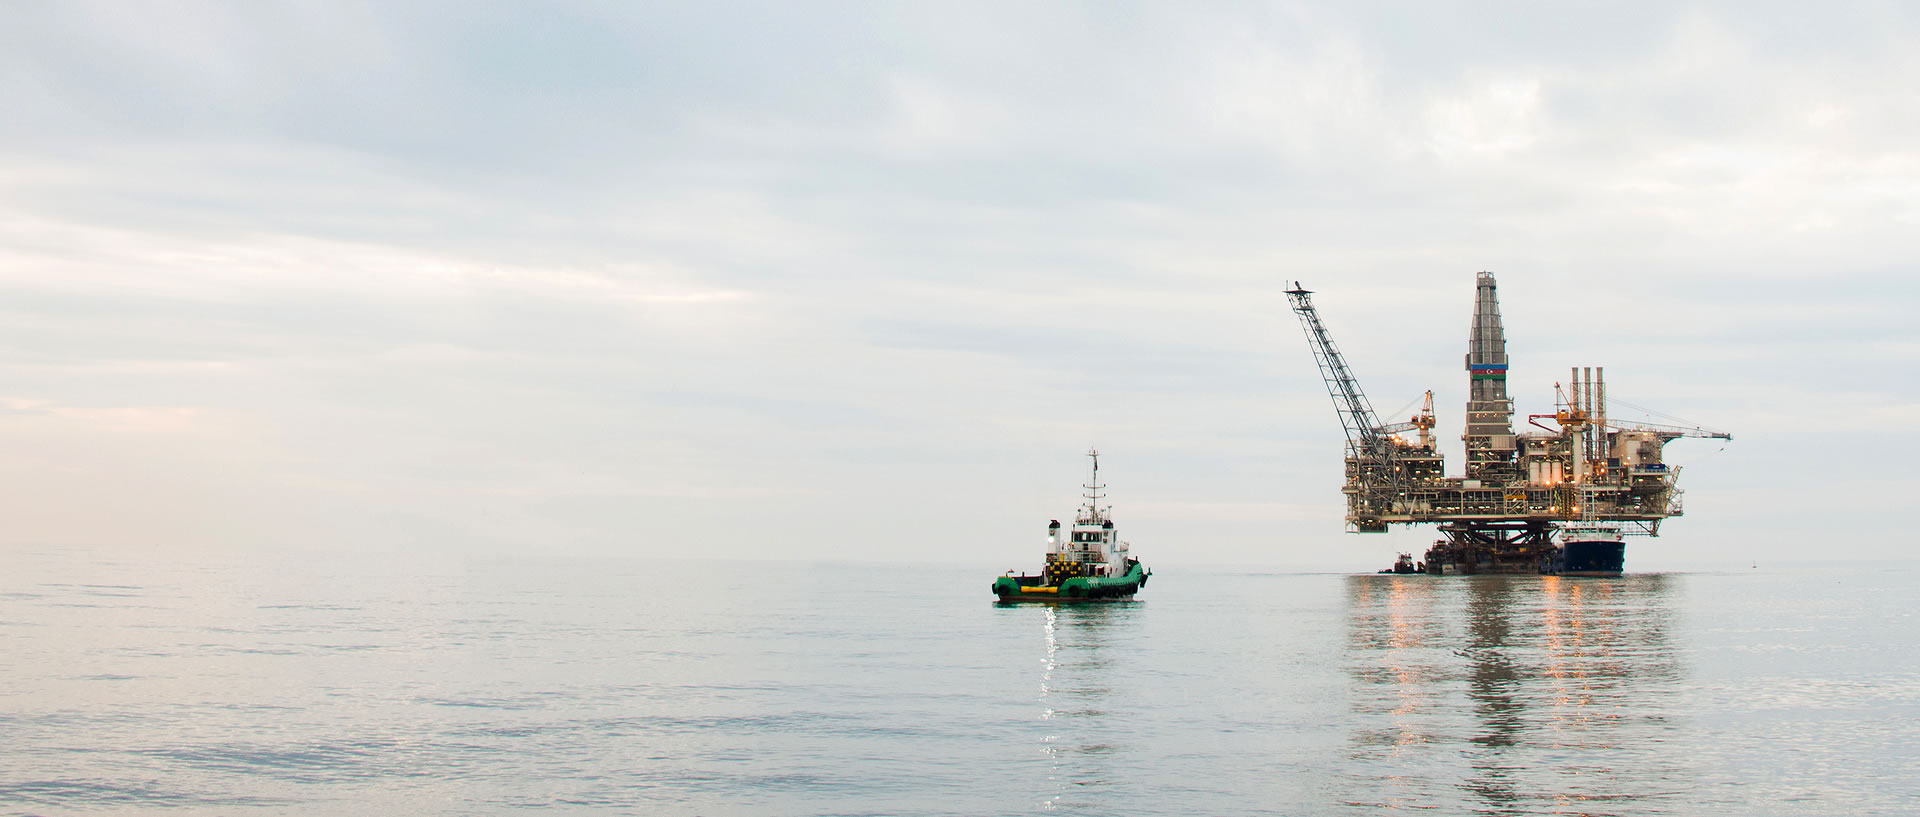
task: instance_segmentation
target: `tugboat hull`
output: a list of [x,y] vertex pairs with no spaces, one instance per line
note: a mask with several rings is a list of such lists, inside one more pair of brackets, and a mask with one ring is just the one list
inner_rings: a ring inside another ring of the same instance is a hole
[[1002,601],[1072,602],[1118,600],[1130,598],[1145,584],[1151,573],[1136,561],[1124,577],[1081,577],[1069,578],[1057,585],[1042,585],[1044,576],[1027,577],[1001,576],[993,583],[993,592]]
[[1624,568],[1624,541],[1576,541],[1564,542],[1562,575],[1590,577],[1620,577]]

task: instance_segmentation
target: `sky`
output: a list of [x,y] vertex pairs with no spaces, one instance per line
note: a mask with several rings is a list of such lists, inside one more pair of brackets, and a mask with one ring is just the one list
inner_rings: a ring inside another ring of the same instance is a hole
[[0,546],[344,551],[975,563],[1037,569],[1046,521],[1073,513],[1093,446],[1123,535],[1150,565],[1237,565],[1259,570],[1374,569],[1434,538],[1430,527],[1369,536],[1342,533],[1341,427],[1283,291],[1300,280],[1383,415],[1433,389],[1450,473],[1459,473],[1465,351],[1476,270],[1498,275],[1518,414],[1547,412],[1570,366],[1603,366],[1624,420],[1678,418],[1735,436],[1671,443],[1687,513],[1629,548],[1629,569],[1794,559],[1909,559],[1908,503],[1920,493],[1920,323],[1920,7],[1905,3],[626,3],[7,2],[0,48]]

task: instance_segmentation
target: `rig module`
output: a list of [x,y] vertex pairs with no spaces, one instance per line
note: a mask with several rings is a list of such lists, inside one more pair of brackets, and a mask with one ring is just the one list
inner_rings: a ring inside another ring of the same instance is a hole
[[1431,433],[1435,423],[1430,390],[1423,408],[1406,422],[1381,424],[1300,283],[1286,293],[1304,329],[1347,436],[1345,472],[1346,519],[1350,532],[1381,532],[1396,524],[1437,524],[1442,535],[1417,563],[1407,554],[1388,572],[1444,574],[1523,573],[1618,576],[1624,565],[1623,535],[1658,536],[1661,520],[1683,514],[1678,472],[1661,459],[1665,444],[1680,437],[1732,438],[1728,433],[1697,428],[1613,421],[1607,417],[1603,368],[1575,367],[1564,391],[1556,384],[1556,412],[1527,418],[1535,429],[1516,434],[1506,385],[1508,362],[1494,274],[1479,272],[1465,367],[1470,380],[1464,432],[1465,476],[1448,477]]

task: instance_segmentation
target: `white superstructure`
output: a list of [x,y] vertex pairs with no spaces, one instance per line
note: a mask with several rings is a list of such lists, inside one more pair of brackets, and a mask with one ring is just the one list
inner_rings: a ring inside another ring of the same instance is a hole
[[1092,480],[1085,486],[1087,503],[1078,510],[1072,528],[1064,533],[1057,519],[1050,523],[1048,533],[1049,571],[1057,564],[1074,575],[1098,577],[1115,577],[1127,575],[1130,545],[1120,539],[1110,513],[1111,507],[1101,507],[1103,485],[1098,480],[1098,451],[1090,450],[1088,455],[1092,460]]

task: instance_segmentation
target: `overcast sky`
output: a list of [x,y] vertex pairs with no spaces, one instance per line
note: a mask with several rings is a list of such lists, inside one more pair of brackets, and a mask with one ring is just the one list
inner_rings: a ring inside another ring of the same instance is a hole
[[1547,412],[1569,366],[1606,366],[1610,396],[1735,434],[1735,441],[1675,441],[1688,514],[1629,548],[1629,568],[1796,558],[1906,558],[1920,453],[1920,147],[1920,7],[1907,3],[672,3],[0,3],[0,481],[9,547],[303,548],[974,562],[1037,568],[1045,522],[1073,512],[1089,446],[1098,446],[1122,531],[1149,564],[1238,563],[1265,569],[1371,569],[1432,539],[1431,528],[1373,537],[1341,534],[1341,429],[1282,290],[1300,279],[1383,414],[1434,390],[1451,472],[1457,473],[1474,271],[1499,275],[1518,412]]

